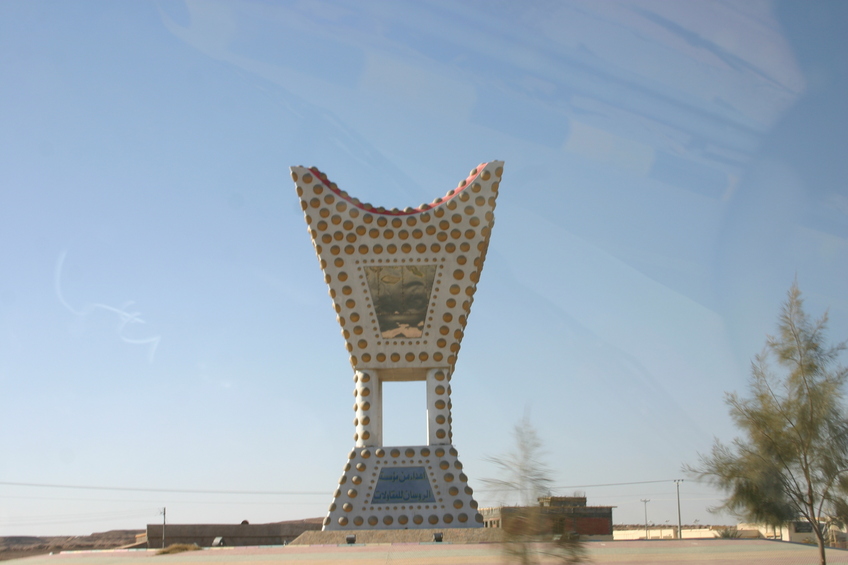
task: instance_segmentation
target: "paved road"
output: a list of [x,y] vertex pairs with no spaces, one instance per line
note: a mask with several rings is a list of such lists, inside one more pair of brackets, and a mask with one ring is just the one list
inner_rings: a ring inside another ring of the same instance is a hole
[[[3,565],[168,565],[172,564],[201,565],[225,563],[331,565],[339,564],[456,565],[502,565],[506,563],[499,544],[415,544],[336,546],[303,546],[220,548],[170,555],[157,556],[154,551],[108,551],[72,552],[8,561]],[[701,565],[818,565],[816,547],[760,540],[669,540],[665,541],[647,541],[592,542],[587,544],[592,565],[696,564]],[[848,564],[848,551],[828,550],[828,564]],[[557,562],[543,557],[541,562],[546,564]]]

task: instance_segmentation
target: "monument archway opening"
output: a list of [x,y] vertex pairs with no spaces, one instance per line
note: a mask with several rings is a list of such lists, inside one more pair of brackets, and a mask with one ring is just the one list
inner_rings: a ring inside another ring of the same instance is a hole
[[426,443],[427,439],[426,383],[422,381],[390,382],[382,382],[383,406],[383,440],[386,445],[415,445]]

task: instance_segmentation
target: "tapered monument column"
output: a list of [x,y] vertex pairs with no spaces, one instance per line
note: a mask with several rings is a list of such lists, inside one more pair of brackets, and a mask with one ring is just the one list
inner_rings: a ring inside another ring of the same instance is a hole
[[[482,527],[482,520],[452,443],[450,383],[488,246],[503,162],[481,163],[458,187],[432,203],[413,208],[387,210],[362,203],[341,190],[316,168],[292,167],[292,173],[308,227],[354,369],[354,448],[350,453],[324,523],[324,530],[389,529],[448,527]],[[383,446],[382,384],[394,381],[426,381],[427,445],[412,446]]]

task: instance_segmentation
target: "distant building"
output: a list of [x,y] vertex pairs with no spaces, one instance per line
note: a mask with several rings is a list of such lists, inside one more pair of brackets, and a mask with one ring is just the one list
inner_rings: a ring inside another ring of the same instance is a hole
[[[585,539],[603,541],[613,541],[613,529],[612,506],[587,506],[587,497],[540,497],[538,507],[532,507],[533,511],[538,511],[541,523],[539,528],[542,532],[557,535],[567,532],[575,532]],[[509,528],[509,522],[527,513],[528,507],[496,507],[480,509],[484,522],[484,528]]]
[[[741,530],[757,532],[759,537],[798,543],[815,543],[815,535],[813,531],[813,525],[808,521],[802,520],[788,522],[782,526],[775,527],[762,524],[739,524],[738,528]],[[826,526],[826,541],[832,547],[845,548],[847,544],[846,527],[839,528],[832,523]],[[821,523],[825,524],[827,520],[823,519]]]

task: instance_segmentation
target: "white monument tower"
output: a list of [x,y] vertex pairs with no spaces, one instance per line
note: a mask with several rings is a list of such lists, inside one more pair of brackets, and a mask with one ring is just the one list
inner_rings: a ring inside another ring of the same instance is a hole
[[[447,527],[482,527],[483,521],[452,442],[450,384],[463,335],[487,251],[503,163],[496,161],[480,165],[448,195],[416,208],[388,210],[360,202],[340,189],[316,168],[291,167],[310,235],[323,271],[354,371],[355,395],[355,446],[350,453],[323,526],[324,530],[401,529]],[[427,444],[414,446],[383,446],[382,383],[395,381],[426,381]]]

